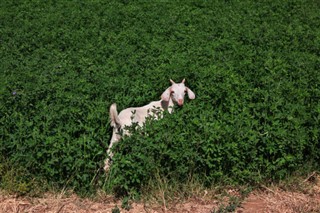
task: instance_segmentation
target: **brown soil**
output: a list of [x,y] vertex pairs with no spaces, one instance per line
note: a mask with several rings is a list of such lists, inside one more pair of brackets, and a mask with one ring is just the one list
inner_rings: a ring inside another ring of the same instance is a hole
[[[11,195],[6,195],[0,192],[0,213],[22,212],[29,213],[71,213],[75,212],[80,213],[110,213],[119,206],[120,212],[138,213],[142,212],[151,213],[209,213],[217,210],[219,206],[228,204],[228,200],[225,196],[219,199],[209,199],[205,197],[201,198],[192,198],[186,201],[166,204],[166,206],[158,204],[142,203],[131,203],[131,210],[125,210],[121,208],[121,201],[115,199],[111,197],[101,196],[95,200],[86,199],[80,198],[74,194],[69,196],[48,194],[40,198],[20,197],[15,197]],[[306,180],[306,184],[303,186],[303,190],[284,190],[279,187],[263,187],[250,193],[235,212],[240,213],[254,213],[269,212],[275,213],[312,212],[320,212],[320,177],[312,177],[313,181]],[[229,190],[228,195],[237,196],[236,190]]]
[[111,199],[101,200],[95,201],[87,199],[82,199],[74,195],[67,197],[63,198],[55,197],[52,195],[47,195],[42,198],[27,198],[21,197],[17,198],[10,196],[5,196],[1,195],[0,198],[0,213],[5,212],[12,213],[10,212],[45,213],[111,213],[113,209],[119,207],[120,212],[141,213],[139,212],[160,213],[164,212],[171,213],[176,213],[199,212],[203,213],[210,212],[218,205],[214,202],[206,202],[199,200],[194,199],[183,203],[178,203],[169,207],[164,208],[163,206],[155,205],[150,205],[142,203],[135,203],[131,204],[130,210],[121,209],[121,202]]
[[253,193],[242,203],[242,207],[238,209],[238,212],[261,213],[259,212],[282,213],[294,213],[299,212],[303,213],[310,212],[320,212],[320,194],[316,195],[310,195],[302,193],[281,191],[276,191],[275,193],[271,193],[259,192]]
[[320,176],[315,172],[303,181],[297,183],[295,187],[299,188],[299,190],[284,190],[279,187],[268,188],[264,186],[263,190],[257,191],[252,192],[245,200],[242,204],[241,208],[236,211],[240,212],[247,212],[252,213],[259,212],[274,213],[294,213],[298,212],[301,213],[320,212]]
[[[111,213],[113,209],[119,207],[121,212],[140,213],[140,212],[153,213],[209,213],[218,208],[220,203],[215,200],[211,201],[204,201],[200,199],[191,199],[185,202],[173,204],[165,208],[163,206],[155,205],[149,205],[141,203],[133,203],[129,211],[120,208],[121,202],[112,199],[95,201],[87,199],[82,199],[74,195],[67,197],[61,198],[52,195],[48,195],[41,198],[34,198],[22,197],[16,198],[12,196],[0,196],[0,212],[9,212],[44,213],[71,213],[75,212],[80,213]],[[278,190],[273,193],[269,192],[256,191],[250,194],[247,199],[243,202],[241,207],[236,210],[237,213],[256,213],[267,212],[278,213],[309,212],[320,212],[320,194],[315,195],[311,195],[303,193],[282,191]]]

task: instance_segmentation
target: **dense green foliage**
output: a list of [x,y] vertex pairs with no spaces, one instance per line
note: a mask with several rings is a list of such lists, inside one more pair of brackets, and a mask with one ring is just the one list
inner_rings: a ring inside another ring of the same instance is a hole
[[[6,188],[8,173],[14,168],[22,168],[19,181],[24,184],[36,180],[60,187],[65,186],[80,190],[101,187],[123,193],[137,191],[157,177],[181,183],[193,178],[208,186],[221,181],[228,184],[243,183],[257,183],[264,180],[275,180],[284,178],[307,162],[315,162],[315,167],[319,168],[320,152],[320,30],[320,4],[318,0],[272,1],[202,1],[160,1],[151,3],[144,1],[37,1],[15,1],[3,0],[0,4],[0,141],[0,187]],[[115,101],[118,105],[118,110],[131,106],[139,106],[158,99],[163,91],[170,85],[170,77],[177,82],[186,77],[186,83],[196,94],[196,99],[185,103],[184,108],[177,108],[174,114],[165,116],[163,120],[152,122],[139,132],[117,144],[112,168],[106,180],[100,169],[106,156],[105,148],[108,144],[111,134],[108,119],[108,107]]]

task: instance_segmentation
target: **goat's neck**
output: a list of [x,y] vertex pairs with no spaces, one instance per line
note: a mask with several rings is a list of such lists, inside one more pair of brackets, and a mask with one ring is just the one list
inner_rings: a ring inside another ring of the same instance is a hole
[[173,109],[174,103],[170,97],[169,101],[167,101],[161,100],[161,105],[164,110],[168,110],[169,113],[172,113]]

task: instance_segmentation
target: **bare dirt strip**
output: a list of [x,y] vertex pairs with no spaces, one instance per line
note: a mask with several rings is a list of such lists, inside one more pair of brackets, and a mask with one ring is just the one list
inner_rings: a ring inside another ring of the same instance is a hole
[[[215,209],[217,210],[220,203],[214,200],[210,201],[204,201],[200,199],[191,199],[187,201],[169,205],[171,206],[165,208],[159,205],[150,205],[142,203],[133,203],[130,210],[121,209],[121,203],[114,200],[101,200],[97,201],[86,199],[82,199],[74,195],[64,198],[56,197],[52,195],[49,195],[42,198],[35,198],[23,197],[15,198],[11,196],[0,196],[0,212],[8,212],[47,213],[69,213],[73,212],[86,213],[110,213],[118,207],[120,212],[141,213],[139,212],[160,213],[164,212],[171,213],[210,213]],[[241,213],[267,212],[278,213],[303,212],[320,212],[320,194],[314,195],[294,192],[278,191],[273,192],[253,192],[248,197],[235,212]]]
[[[73,194],[69,195],[61,194],[47,194],[40,197],[17,197],[0,192],[0,213],[21,213],[76,213],[109,213],[116,212],[117,207],[123,213],[201,213],[209,213],[213,212],[223,205],[228,205],[228,199],[200,198],[192,198],[184,201],[167,203],[166,205],[145,203],[131,203],[131,208],[127,210],[121,208],[121,201],[117,200],[110,196],[100,196],[94,200],[86,198],[81,198]],[[263,187],[250,193],[235,211],[238,213],[259,213],[264,212],[269,213],[284,213],[307,212],[320,212],[320,177],[312,177],[312,181],[306,180],[302,190],[285,190],[280,187]]]

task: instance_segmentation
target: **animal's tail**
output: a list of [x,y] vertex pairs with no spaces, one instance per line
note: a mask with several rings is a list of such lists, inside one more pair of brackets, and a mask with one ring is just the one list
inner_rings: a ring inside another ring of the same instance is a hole
[[110,121],[111,121],[110,125],[115,128],[118,128],[121,124],[120,125],[120,120],[118,116],[117,108],[115,103],[113,103],[110,107]]

